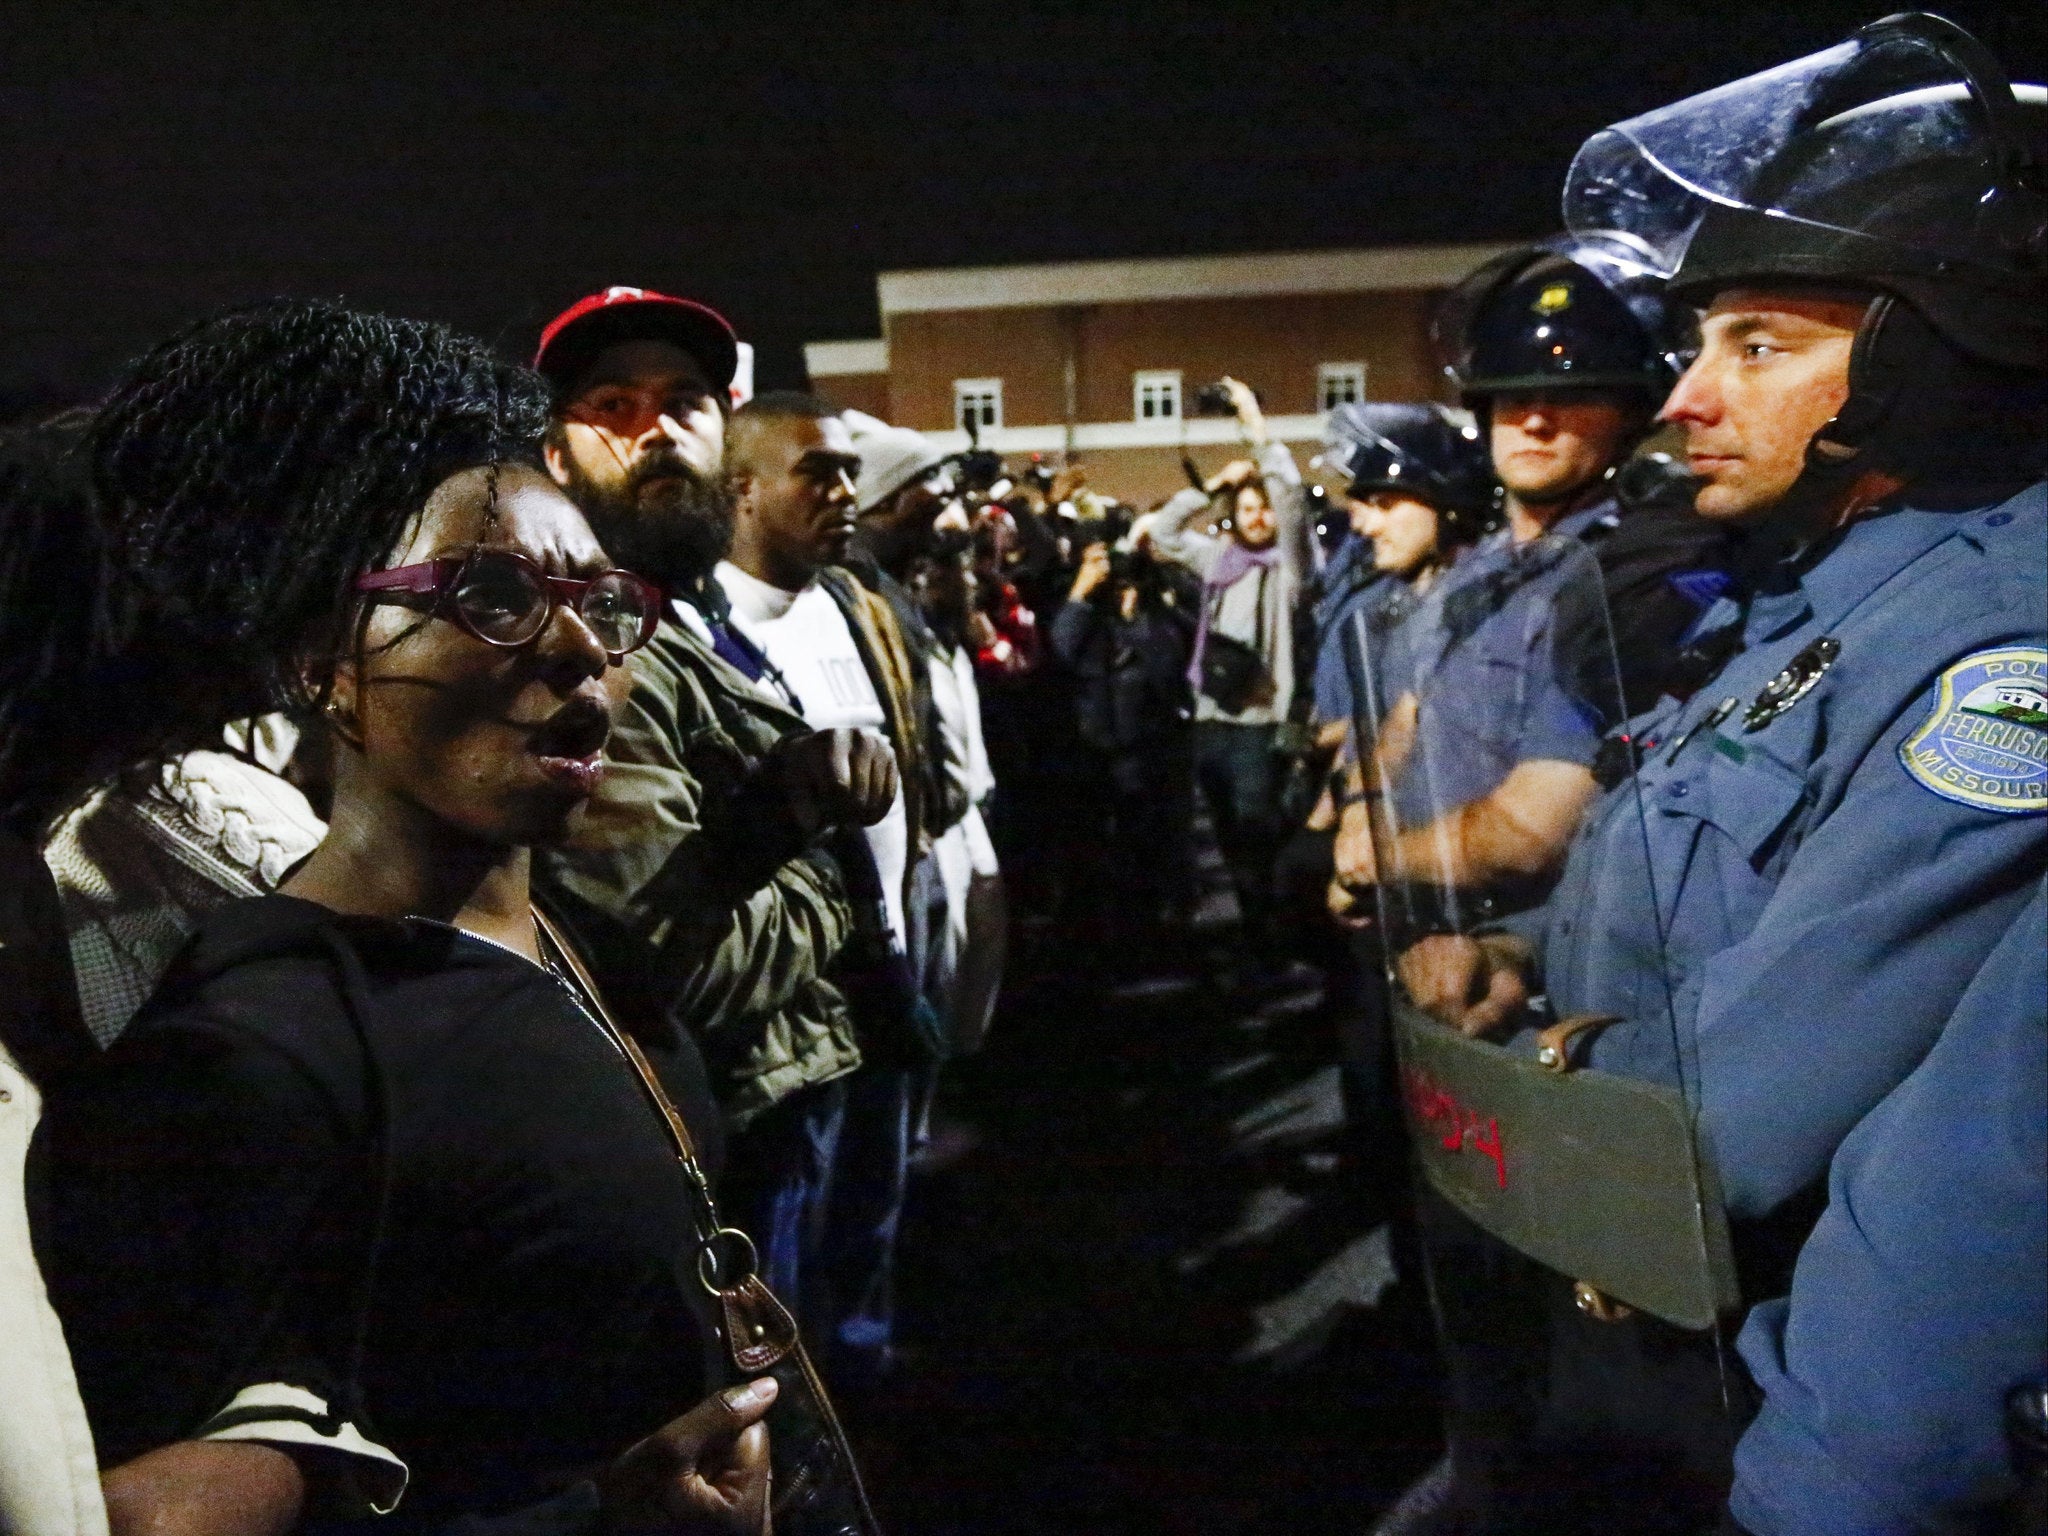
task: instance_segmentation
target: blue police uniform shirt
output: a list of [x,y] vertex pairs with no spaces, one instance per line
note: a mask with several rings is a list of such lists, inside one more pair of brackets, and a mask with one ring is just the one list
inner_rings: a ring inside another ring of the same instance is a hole
[[1347,668],[1346,691],[1358,715],[1369,716],[1376,727],[1404,690],[1414,686],[1414,653],[1428,596],[1406,581],[1396,580],[1380,585],[1355,609],[1347,625],[1345,656]]
[[1942,1528],[2000,1484],[2007,1465],[2002,1402],[2009,1388],[2048,1369],[2048,973],[2048,888],[2036,884],[2034,898],[1980,971],[1922,1064],[1846,1138],[1830,1169],[1828,1206],[1801,1253],[1790,1296],[1755,1308],[1738,1345],[1763,1395],[1762,1408],[1738,1445],[1731,1513],[1758,1536],[1889,1536]]
[[1356,642],[1351,628],[1356,615],[1383,600],[1397,580],[1373,568],[1373,542],[1354,533],[1342,544],[1322,573],[1323,593],[1314,610],[1317,650],[1313,678],[1315,716],[1322,721],[1350,720],[1354,714],[1354,701],[1348,648]]
[[[1731,1216],[1759,1217],[1820,1180],[1844,1136],[1915,1067],[2017,911],[2048,854],[2048,734],[2043,687],[2048,658],[2048,485],[2036,484],[1999,505],[1962,513],[1905,507],[1857,521],[1787,590],[1755,597],[1746,622],[1746,649],[1683,707],[1667,704],[1629,727],[1646,752],[1640,771],[1593,809],[1544,910],[1542,975],[1554,1012],[1621,1015],[1594,1043],[1590,1061],[1603,1070],[1683,1087],[1700,1115]],[[1783,708],[1754,708],[1777,675],[1820,643],[1834,658]],[[2007,773],[1995,781],[1977,771],[1996,760]],[[1996,673],[2019,702],[2001,704]],[[1972,714],[1958,687],[1991,712]]]
[[[1381,578],[1346,608],[1329,641],[1344,672],[1340,688],[1333,688],[1333,702],[1341,702],[1349,720],[1366,720],[1375,728],[1403,691],[1414,686],[1414,648],[1427,594],[1418,592],[1410,582],[1397,578]],[[1343,760],[1354,761],[1355,742],[1347,738]]]
[[1492,792],[1520,762],[1543,760],[1590,764],[1611,718],[1604,717],[1601,700],[1589,696],[1569,639],[1560,632],[1558,604],[1570,588],[1598,603],[1598,565],[1575,537],[1612,509],[1603,500],[1561,518],[1543,538],[1517,545],[1506,528],[1491,534],[1433,586],[1415,617],[1403,626],[1405,652],[1390,670],[1388,707],[1402,692],[1414,691],[1419,701],[1413,745],[1390,791],[1389,806],[1397,826],[1418,827]]

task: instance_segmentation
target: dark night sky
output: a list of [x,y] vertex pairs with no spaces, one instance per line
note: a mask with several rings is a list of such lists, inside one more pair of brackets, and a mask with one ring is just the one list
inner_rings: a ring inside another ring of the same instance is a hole
[[[318,293],[450,320],[523,352],[546,315],[581,291],[631,281],[708,298],[759,345],[767,383],[795,382],[802,340],[876,334],[873,276],[881,268],[1492,238],[1546,232],[1572,148],[1603,123],[1830,43],[1890,7],[1881,0],[1666,5],[1448,0],[1432,5],[1157,5],[873,6],[867,13],[780,6],[393,3],[193,8],[0,3],[0,412],[90,395],[130,353],[212,305],[275,293]],[[1948,5],[2038,80],[2048,5]]]

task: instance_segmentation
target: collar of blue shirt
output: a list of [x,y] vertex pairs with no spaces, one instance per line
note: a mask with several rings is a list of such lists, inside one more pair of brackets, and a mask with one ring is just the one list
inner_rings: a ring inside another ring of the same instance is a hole
[[1858,519],[1841,532],[1814,558],[1810,553],[1794,587],[1786,591],[1760,593],[1753,602],[1747,626],[1747,642],[1752,645],[1777,638],[1811,619],[1827,629],[1888,578],[1949,538],[1962,535],[1979,515],[1923,511],[1907,505]]

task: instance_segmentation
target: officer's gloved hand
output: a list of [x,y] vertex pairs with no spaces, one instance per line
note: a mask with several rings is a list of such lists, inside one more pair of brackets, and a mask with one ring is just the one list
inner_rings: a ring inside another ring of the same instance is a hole
[[1528,1003],[1533,954],[1524,940],[1508,935],[1496,934],[1475,938],[1462,935],[1431,935],[1404,951],[1397,962],[1400,979],[1410,998],[1424,1011],[1465,1035],[1475,1037],[1492,1033],[1511,1023]]

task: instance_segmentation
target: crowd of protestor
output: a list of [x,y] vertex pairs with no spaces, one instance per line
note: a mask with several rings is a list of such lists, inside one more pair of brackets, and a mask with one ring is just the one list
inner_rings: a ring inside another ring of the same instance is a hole
[[[618,285],[571,304],[520,364],[442,326],[290,299],[215,314],[150,349],[101,400],[0,437],[0,1285],[0,1514],[8,1531],[261,1533],[368,1522],[475,1532],[873,1530],[852,1436],[894,1369],[901,1216],[950,1062],[982,1047],[1014,948],[1045,936],[1107,972],[1192,963],[1207,850],[1230,887],[1211,984],[1249,997],[1308,967],[1336,1024],[1356,1177],[1430,1297],[1446,1379],[1446,1456],[1378,1525],[1384,1531],[1960,1529],[2045,1489],[2043,835],[2048,775],[2048,285],[2041,101],[1949,24],[1909,17],[1799,64],[1608,131],[1573,166],[1565,233],[1489,261],[1443,301],[1435,332],[1456,401],[1345,404],[1301,451],[1270,436],[1256,391],[1224,379],[1243,450],[1155,507],[1105,498],[1079,462],[1006,461],[795,391],[736,398],[734,331],[699,301]],[[1701,123],[1752,130],[1740,175]]]

